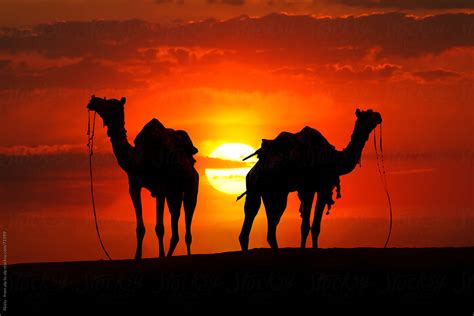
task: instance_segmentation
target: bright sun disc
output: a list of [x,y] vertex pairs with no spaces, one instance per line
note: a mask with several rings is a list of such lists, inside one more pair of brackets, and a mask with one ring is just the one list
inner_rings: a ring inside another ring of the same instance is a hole
[[[251,168],[249,167],[244,167],[240,168],[225,168],[215,169],[209,168],[205,169],[205,173],[208,180],[212,187],[221,192],[228,194],[241,194],[246,190],[245,179],[248,172]],[[216,158],[231,161],[239,161],[255,152],[255,149],[248,145],[240,143],[225,143],[216,148],[209,156],[211,158]],[[250,162],[254,162],[257,160],[253,157],[247,161]]]

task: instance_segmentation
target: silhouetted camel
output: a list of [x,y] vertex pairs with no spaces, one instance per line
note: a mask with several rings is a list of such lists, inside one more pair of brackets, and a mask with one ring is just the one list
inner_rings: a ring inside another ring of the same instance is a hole
[[245,212],[245,218],[239,238],[242,250],[248,250],[249,236],[254,219],[260,207],[262,198],[266,209],[268,230],[267,235],[267,240],[272,249],[277,249],[276,228],[286,207],[288,192],[297,191],[302,204],[300,208],[302,218],[301,233],[301,247],[305,247],[307,237],[311,229],[309,224],[312,202],[316,191],[317,197],[313,222],[311,228],[313,247],[317,249],[321,219],[325,206],[333,204],[332,195],[333,188],[337,188],[339,197],[339,177],[351,172],[360,160],[362,152],[369,135],[376,126],[382,122],[381,114],[372,110],[362,111],[357,108],[356,113],[357,120],[349,144],[341,151],[336,150],[317,130],[307,127],[295,134],[283,132],[274,140],[263,140],[261,148],[254,153],[258,155],[259,160],[249,172],[246,178],[247,194],[244,208]]
[[191,252],[190,248],[192,240],[191,229],[191,223],[197,200],[199,176],[194,167],[195,160],[192,156],[197,152],[186,132],[167,129],[156,119],[152,119],[135,138],[135,147],[128,142],[125,128],[124,111],[125,97],[120,100],[92,97],[87,108],[98,113],[102,117],[104,125],[108,128],[107,132],[119,165],[128,174],[129,192],[135,210],[137,225],[136,229],[137,243],[135,259],[141,259],[142,253],[142,244],[145,233],[145,228],[142,215],[141,189],[146,187],[156,199],[156,222],[155,231],[159,241],[159,256],[164,257],[165,253],[163,244],[164,230],[163,220],[164,204],[166,199],[171,217],[172,236],[170,242],[168,256],[172,255],[179,240],[178,227],[181,205],[184,204],[186,231],[185,238],[188,256]]

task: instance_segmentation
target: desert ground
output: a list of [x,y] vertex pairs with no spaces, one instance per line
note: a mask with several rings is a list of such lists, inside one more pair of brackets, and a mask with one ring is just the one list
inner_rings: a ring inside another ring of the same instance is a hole
[[448,307],[473,313],[474,309],[474,248],[403,248],[301,249],[285,248],[275,252],[269,249],[253,249],[245,253],[235,252],[182,256],[160,259],[144,259],[139,262],[132,260],[16,264],[8,266],[7,309],[11,314],[64,313],[119,312],[158,311],[165,307],[174,307],[180,311],[201,306],[226,306],[228,310],[251,304],[275,308],[285,305],[316,309],[323,305],[355,306],[377,308],[382,305],[388,312],[393,308],[409,309],[414,305],[426,308]]

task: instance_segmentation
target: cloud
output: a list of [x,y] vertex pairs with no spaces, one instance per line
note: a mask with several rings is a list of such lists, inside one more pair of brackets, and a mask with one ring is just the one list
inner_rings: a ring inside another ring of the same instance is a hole
[[45,88],[75,88],[80,89],[91,88],[95,89],[110,88],[132,88],[145,85],[145,82],[138,79],[132,74],[124,71],[117,70],[117,67],[108,66],[96,61],[88,59],[84,59],[76,63],[43,69],[36,69],[23,65],[19,65],[15,66],[10,62],[3,65],[0,62],[0,89],[22,89]]
[[416,77],[423,79],[425,81],[434,81],[454,79],[461,77],[459,76],[461,75],[456,72],[448,71],[442,69],[438,69],[436,70],[432,70],[415,72],[411,73]]
[[[474,26],[474,14],[446,14],[417,18],[399,13],[386,13],[360,16],[316,18],[311,16],[276,14],[253,18],[246,16],[241,16],[226,20],[209,20],[166,25],[160,25],[137,20],[116,21],[64,22],[38,25],[29,29],[5,28],[0,31],[0,66],[0,90],[19,90],[57,88],[78,89],[137,89],[162,82],[163,74],[186,76],[193,74],[201,77],[214,66],[229,69],[244,66],[263,72],[273,69],[296,72],[324,80],[347,81],[390,80],[405,72],[409,73],[425,67],[413,68],[404,64],[407,58],[428,56],[436,58],[446,51],[455,52],[457,47],[470,48],[474,46],[474,38],[470,33]],[[416,72],[408,76],[426,81],[454,79],[455,75],[447,73],[452,68],[459,72],[459,67],[446,64],[444,71]],[[241,87],[246,85],[254,89],[258,84],[254,82],[244,82],[236,76],[211,83],[215,86]],[[29,60],[31,56],[44,61],[49,66]]]
[[[84,177],[88,175],[88,156],[85,144],[81,153],[78,149],[70,149],[66,150],[58,148],[52,148],[49,146],[41,146],[27,150],[0,154],[0,171],[1,169],[0,181],[5,181],[27,179],[48,179],[52,180],[60,175],[72,175],[82,174]],[[107,170],[118,168],[115,158],[111,153],[94,153],[94,164],[98,169]],[[49,151],[44,147],[50,147]]]
[[474,2],[470,0],[399,0],[326,0],[325,3],[335,3],[354,7],[373,8],[381,8],[404,9],[470,9],[474,8]]
[[424,173],[430,173],[434,171],[436,169],[432,168],[419,168],[417,169],[413,169],[399,170],[395,171],[387,172],[387,174],[396,175],[408,175]]
[[161,5],[159,4],[170,4],[174,3],[179,5],[183,5],[184,4],[184,0],[154,0],[154,3]]
[[440,53],[451,48],[473,46],[474,14],[446,14],[417,18],[399,13],[384,13],[353,17],[319,18],[297,15],[274,14],[253,18],[245,16],[220,21],[207,20],[190,23],[167,25],[160,25],[137,20],[117,21],[67,22],[37,25],[30,30],[12,29],[3,29],[0,33],[0,52],[8,53],[35,52],[50,58],[63,57],[85,57],[120,61],[141,58],[140,50],[165,46],[180,47],[200,47],[210,49],[232,50],[248,60],[268,59],[273,60],[284,58],[288,60],[308,62],[324,62],[329,60],[362,58],[377,48],[378,57],[397,56],[408,57]]
[[138,57],[137,48],[145,47],[148,42],[152,41],[155,34],[156,25],[138,20],[127,20],[123,21],[97,21],[77,22],[71,21],[37,25],[30,29],[4,28],[0,30],[0,51],[9,53],[30,52],[36,52],[49,58],[66,57],[92,57],[119,60]]
[[[75,153],[58,151],[50,153],[20,154],[10,155],[0,154],[0,198],[2,202],[0,209],[0,214],[28,212],[55,211],[69,211],[75,208],[82,209],[90,205],[88,165],[88,153]],[[119,198],[117,194],[117,182],[126,180],[112,154],[98,154],[94,156],[96,202],[105,205],[110,205]]]
[[244,0],[208,0],[208,3],[211,4],[224,4],[238,6],[243,5],[247,2]]
[[369,65],[365,66],[363,69],[358,71],[349,66],[337,67],[339,66],[333,66],[333,75],[336,79],[355,80],[376,80],[387,79],[393,77],[395,73],[401,69],[401,67],[396,65],[386,64],[373,66]]
[[42,155],[72,153],[84,152],[86,147],[81,145],[65,144],[58,145],[49,145],[27,146],[22,145],[10,146],[0,146],[0,154],[3,160],[8,156],[18,157],[19,156],[29,156]]
[[395,74],[401,70],[401,66],[389,64],[371,65],[367,65],[359,70],[355,69],[350,65],[343,65],[335,64],[333,65],[326,65],[321,67],[311,68],[283,68],[275,70],[274,73],[277,74],[297,76],[316,77],[328,80],[345,81],[351,81],[355,80],[359,81],[374,80],[380,80],[389,79],[395,76]]
[[453,47],[474,45],[474,38],[471,33],[474,28],[474,14],[449,14],[432,16],[420,19],[398,13],[387,13],[353,17],[325,18],[316,18],[308,16],[292,16],[281,14],[272,14],[258,18],[240,17],[219,22],[207,21],[182,25],[171,29],[161,38],[163,42],[173,46],[199,46],[237,50],[244,53],[264,51],[273,53],[279,57],[285,56],[287,60],[297,59],[309,62],[316,62],[322,58],[326,59],[338,52],[348,59],[354,52],[363,52],[362,56],[377,47],[380,56],[396,56],[407,57],[438,53]]

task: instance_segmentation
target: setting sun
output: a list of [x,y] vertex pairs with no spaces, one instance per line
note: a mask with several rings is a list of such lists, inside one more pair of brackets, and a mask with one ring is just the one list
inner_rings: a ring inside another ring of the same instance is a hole
[[[245,178],[251,167],[248,163],[255,164],[256,159],[252,157],[245,163],[245,167],[239,168],[221,168],[217,169],[209,168],[205,169],[206,177],[213,188],[221,192],[228,194],[239,194],[245,192]],[[239,161],[255,152],[255,149],[248,145],[240,143],[225,143],[216,148],[208,157],[230,161]]]
[[[256,157],[241,161],[260,147],[264,139],[273,140],[283,132],[297,133],[307,126],[319,131],[338,152],[349,146],[357,122],[356,109],[377,111],[383,118],[383,127],[371,133],[360,157],[361,164],[340,179],[342,199],[335,199],[329,216],[323,215],[319,245],[323,248],[383,247],[390,217],[385,190],[388,186],[393,205],[393,231],[388,247],[474,247],[473,153],[474,83],[474,1],[462,0],[357,0],[287,1],[225,0],[141,0],[137,1],[73,0],[5,0],[0,11],[0,225],[8,234],[8,264],[59,261],[94,260],[106,257],[97,241],[96,221],[112,259],[131,259],[138,246],[136,229],[141,218],[147,232],[143,240],[143,259],[160,255],[155,234],[162,204],[161,195],[176,184],[197,195],[196,204],[187,195],[188,225],[192,217],[193,255],[242,250],[238,236],[245,220],[246,194],[237,203],[236,198],[246,191],[246,175],[258,160],[265,174],[269,169]],[[280,247],[295,247],[301,244],[300,200],[297,193],[288,194],[286,209],[278,228]],[[252,227],[250,248],[268,247],[266,209],[263,202]],[[290,157],[329,161],[334,155],[307,141],[297,144],[318,152],[305,155],[299,150]],[[178,223],[180,239],[173,254],[187,255],[185,210],[183,202]],[[167,200],[163,217],[166,250],[174,231]],[[113,111],[98,103],[90,109],[91,95],[110,101]],[[130,181],[147,182],[151,189],[130,190]],[[317,188],[319,171],[301,173]],[[88,153],[86,131],[94,136],[93,157]],[[274,151],[287,159],[286,146],[276,146]],[[380,179],[378,162],[386,172],[388,184]],[[141,133],[154,117],[168,131],[164,132],[156,121]],[[283,185],[289,178],[265,182]],[[381,161],[382,140],[385,160]]]

